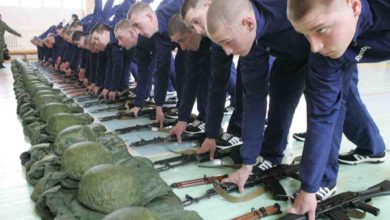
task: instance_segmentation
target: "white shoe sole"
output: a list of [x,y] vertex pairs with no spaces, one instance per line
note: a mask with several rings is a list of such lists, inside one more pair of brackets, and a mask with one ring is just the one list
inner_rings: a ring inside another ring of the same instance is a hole
[[339,162],[343,164],[356,165],[362,163],[382,163],[387,159],[384,157],[382,158],[369,158],[363,159],[356,161],[350,161],[346,160],[338,159]]
[[298,141],[304,142],[305,140],[305,138],[303,138],[293,135],[293,138]]

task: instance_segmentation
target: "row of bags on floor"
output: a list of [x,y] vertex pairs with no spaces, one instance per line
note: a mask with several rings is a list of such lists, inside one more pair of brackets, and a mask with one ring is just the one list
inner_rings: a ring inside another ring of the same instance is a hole
[[53,84],[49,81],[50,75],[45,75],[43,71],[36,68],[30,63],[19,60],[13,62],[12,69],[15,81],[14,88],[17,101],[17,113],[20,117],[25,135],[29,138],[32,146],[29,150],[21,154],[21,161],[26,170],[26,179],[34,188],[31,197],[36,203],[36,212],[44,219],[94,219],[117,219],[152,220],[156,219],[173,220],[185,219],[192,220],[202,219],[196,212],[184,210],[181,201],[161,178],[149,159],[141,157],[133,157],[128,153],[125,142],[115,134],[107,131],[103,125],[94,122],[94,118],[83,110],[73,99],[69,98],[59,89],[53,89]]

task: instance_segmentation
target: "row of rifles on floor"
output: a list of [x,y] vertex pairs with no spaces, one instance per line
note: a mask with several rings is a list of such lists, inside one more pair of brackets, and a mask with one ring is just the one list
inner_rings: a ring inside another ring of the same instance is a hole
[[[368,204],[371,198],[390,194],[390,181],[384,181],[364,191],[358,192],[344,192],[318,203],[316,214],[317,217],[325,216],[331,219],[349,219],[349,217],[364,217],[365,211],[376,216],[380,210]],[[68,99],[76,100],[79,103],[83,102],[82,107],[87,108],[105,103],[108,107],[88,111],[91,113],[116,112],[115,114],[99,118],[100,122],[115,120],[126,120],[135,118],[135,115],[128,110],[133,107],[133,103],[135,96],[131,91],[122,93],[116,101],[107,101],[88,93],[77,81],[70,79],[66,79],[59,75],[50,75],[51,82],[60,87],[63,92],[67,94]],[[282,185],[280,184],[280,180],[287,178],[291,178],[299,180],[299,163],[294,163],[290,164],[283,164],[261,172],[251,174],[245,185],[245,188],[256,186],[261,186],[272,194],[274,200],[279,201],[286,201],[290,199]],[[181,188],[192,187],[200,185],[210,184],[214,186],[206,191],[202,196],[194,197],[187,194],[181,204],[185,207],[217,195],[220,195],[229,201],[233,202],[246,201],[254,197],[249,194],[246,198],[230,196],[230,193],[238,192],[238,188],[235,184],[227,183],[221,183],[222,179],[226,178],[228,174],[217,176],[205,176],[201,178],[171,184],[171,188]],[[208,154],[196,154],[194,150],[188,150],[184,152],[177,152],[177,156],[153,162],[154,167],[159,173],[176,167],[192,163],[196,163],[201,164],[209,159]],[[170,100],[168,99],[165,104],[164,110],[167,119],[161,128],[159,124],[153,123],[142,124],[124,128],[116,129],[113,133],[117,135],[148,129],[155,131],[166,131],[177,123],[177,112],[174,107],[176,100]],[[277,203],[270,206],[256,209],[252,208],[248,213],[233,219],[242,220],[259,219],[268,216],[281,214],[281,206]],[[176,137],[170,136],[165,137],[158,137],[147,140],[142,139],[130,144],[131,147],[140,147],[151,144],[160,144],[177,142]],[[217,149],[215,155],[216,159],[227,157],[238,152],[241,145],[233,146],[224,145],[223,143],[219,144],[217,138]],[[200,143],[204,140],[205,136],[204,132],[185,132],[182,136],[182,141],[195,141]],[[154,107],[154,103],[150,100],[146,106],[138,113],[137,117],[148,117],[152,120],[155,120]],[[280,219],[306,219],[308,216],[300,216],[288,214],[280,217]],[[48,139],[41,135],[35,139],[38,143]],[[232,167],[239,167],[239,164],[237,164]],[[263,192],[259,192],[256,196]]]

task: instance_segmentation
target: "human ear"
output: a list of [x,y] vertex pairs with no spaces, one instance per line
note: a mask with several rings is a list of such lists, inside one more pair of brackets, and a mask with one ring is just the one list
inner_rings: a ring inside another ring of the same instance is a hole
[[361,13],[361,6],[362,8],[361,1],[359,0],[352,0],[352,6],[353,12],[355,17],[359,17],[359,16]]
[[254,30],[256,26],[256,22],[254,18],[249,16],[247,17],[245,17],[242,21],[242,25],[244,26],[250,31]]

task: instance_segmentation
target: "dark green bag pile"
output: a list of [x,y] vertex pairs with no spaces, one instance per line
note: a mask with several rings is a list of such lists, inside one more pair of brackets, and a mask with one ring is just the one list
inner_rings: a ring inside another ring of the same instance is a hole
[[155,213],[143,207],[131,207],[129,208],[125,208],[119,209],[111,213],[103,218],[103,220],[152,220],[157,220],[159,219]]
[[40,195],[45,191],[55,186],[60,185],[68,189],[78,189],[78,184],[81,177],[85,172],[85,171],[94,166],[102,164],[112,163],[111,154],[104,146],[99,143],[93,142],[80,142],[72,145],[66,149],[63,155],[61,165],[61,170],[63,171],[49,173],[42,177],[35,186],[34,191],[32,195],[33,200],[37,200]]
[[32,185],[35,185],[42,177],[51,172],[60,171],[61,167],[61,158],[53,154],[49,154],[40,160],[34,163],[33,162],[27,171],[26,169],[26,177],[27,181]]
[[18,102],[17,111],[21,118],[25,134],[31,139],[31,143],[41,143],[33,146],[24,154],[27,181],[35,187],[31,197],[36,203],[37,213],[44,219],[71,220],[77,219],[96,220],[102,219],[111,220],[115,219],[170,220],[197,220],[202,218],[195,212],[183,210],[180,199],[174,194],[169,186],[162,180],[150,161],[146,158],[132,157],[127,151],[126,143],[114,133],[107,133],[104,126],[97,124],[91,124],[94,119],[88,114],[74,114],[83,112],[82,108],[71,99],[67,98],[60,90],[52,88],[53,86],[44,75],[25,62],[17,61],[13,67],[15,82],[15,92]]
[[39,198],[36,204],[36,210],[39,215],[43,219],[68,219],[91,220],[99,220],[104,218],[105,214],[90,209],[82,205],[77,199],[77,190],[71,189],[65,189],[60,186],[56,186],[44,192]]
[[30,168],[31,164],[43,159],[44,157],[48,155],[52,152],[52,148],[50,143],[40,143],[42,144],[32,145],[28,152],[25,152],[21,155],[25,155],[23,157],[21,156],[22,161],[24,159],[26,160],[21,162],[23,163],[22,164],[26,169],[27,172]]

